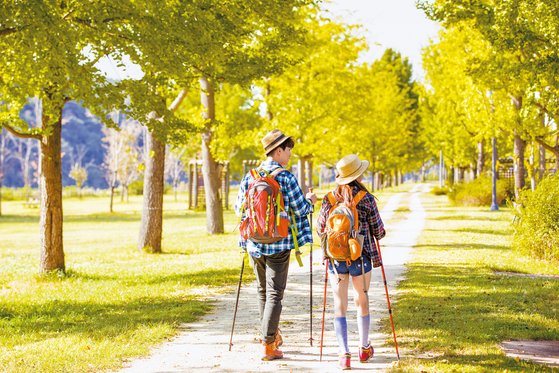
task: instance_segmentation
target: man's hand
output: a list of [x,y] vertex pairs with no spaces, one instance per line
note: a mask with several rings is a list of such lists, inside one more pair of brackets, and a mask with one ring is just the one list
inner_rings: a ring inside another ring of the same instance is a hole
[[309,192],[306,195],[306,199],[310,200],[313,205],[317,202],[317,198],[316,194],[313,193],[313,187],[309,188]]

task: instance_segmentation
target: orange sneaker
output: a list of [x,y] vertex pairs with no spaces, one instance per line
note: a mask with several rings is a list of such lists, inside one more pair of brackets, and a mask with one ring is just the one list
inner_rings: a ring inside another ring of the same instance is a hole
[[281,347],[283,344],[283,340],[281,332],[279,328],[278,328],[276,332],[275,338],[275,342],[277,347]]
[[261,360],[267,361],[272,360],[279,359],[283,358],[283,354],[279,349],[278,351],[276,343],[274,340],[273,342],[266,344],[264,341],[262,344],[264,347],[264,353]]

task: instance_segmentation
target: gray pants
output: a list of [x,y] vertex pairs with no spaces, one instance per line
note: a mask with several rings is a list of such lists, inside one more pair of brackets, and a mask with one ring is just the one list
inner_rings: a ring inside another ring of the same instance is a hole
[[275,340],[275,336],[279,323],[282,307],[283,294],[286,286],[288,273],[289,261],[291,250],[287,250],[279,253],[267,256],[263,255],[259,258],[255,258],[249,255],[255,273],[257,284],[257,290],[259,305],[259,311],[261,326],[262,340],[269,344]]

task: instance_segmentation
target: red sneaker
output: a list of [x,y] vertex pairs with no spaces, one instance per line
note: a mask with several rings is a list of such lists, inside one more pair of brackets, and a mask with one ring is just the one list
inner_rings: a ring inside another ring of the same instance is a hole
[[366,347],[360,347],[359,350],[359,358],[361,363],[363,363],[367,362],[372,358],[374,354],[374,350],[372,346],[370,344]]
[[350,361],[351,363],[351,354],[349,353],[345,353],[345,354],[340,356],[339,359],[339,365],[342,370],[351,370]]

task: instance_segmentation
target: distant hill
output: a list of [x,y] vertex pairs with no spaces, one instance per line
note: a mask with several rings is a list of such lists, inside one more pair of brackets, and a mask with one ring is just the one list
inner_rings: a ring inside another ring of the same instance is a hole
[[[102,167],[105,152],[102,141],[103,135],[101,129],[103,125],[99,119],[84,108],[79,103],[72,101],[66,104],[63,111],[62,142],[63,159],[62,157],[63,186],[76,184],[68,175],[73,163],[81,159],[82,166],[87,166],[88,178],[83,186],[97,188],[108,188]],[[22,187],[24,184],[21,164],[15,159],[8,159],[4,166],[4,186],[11,187]],[[20,117],[34,128],[36,122],[34,106],[31,102],[21,110]],[[34,166],[32,181],[32,188],[37,186],[36,166],[38,162],[37,141],[34,140],[34,149],[30,155],[30,161]],[[7,150],[7,154],[17,152],[17,148],[12,144]],[[19,146],[25,147],[25,142]]]

